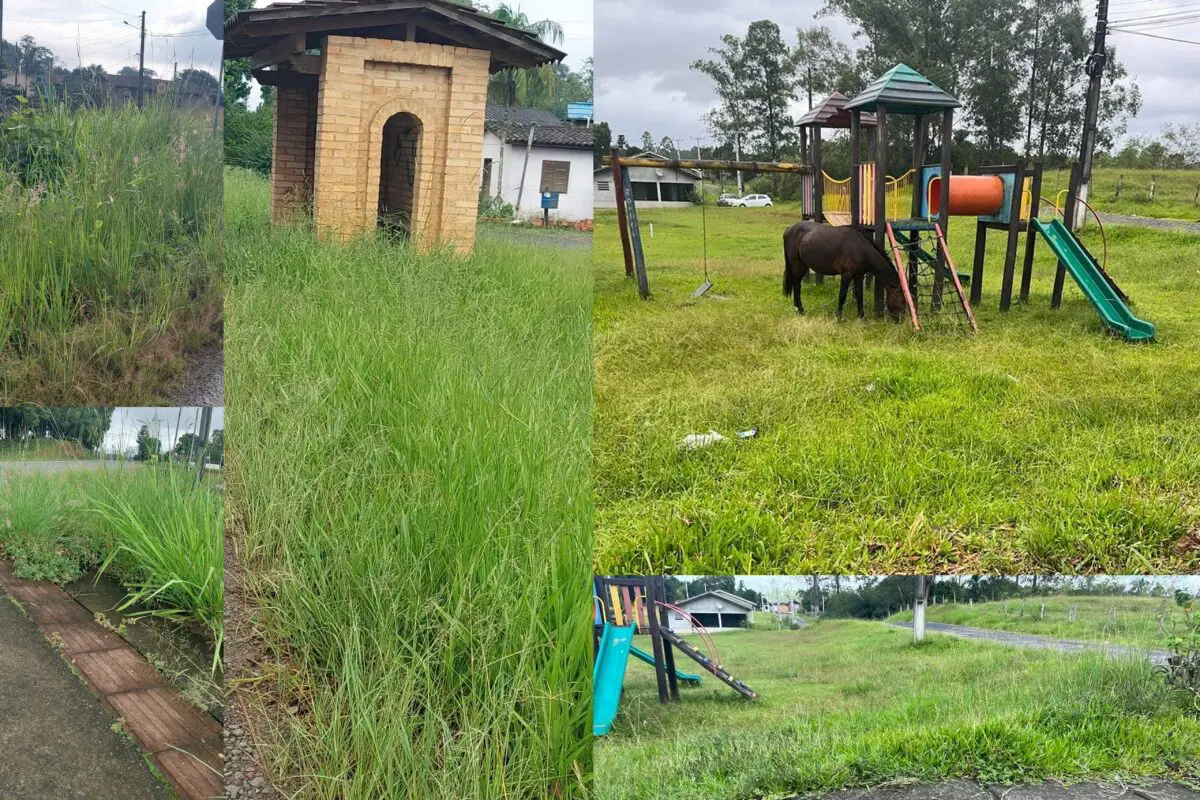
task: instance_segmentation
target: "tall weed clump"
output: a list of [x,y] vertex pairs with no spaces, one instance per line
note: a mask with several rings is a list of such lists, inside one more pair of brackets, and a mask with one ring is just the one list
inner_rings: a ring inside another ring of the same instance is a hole
[[344,247],[321,244],[304,227],[265,233],[266,184],[244,172],[230,172],[228,219],[230,276],[228,345],[231,448],[229,486],[234,521],[243,530],[246,578],[265,646],[273,656],[270,706],[290,709],[267,732],[275,774],[291,777],[290,791],[312,798],[564,798],[585,796],[590,774],[591,641],[588,620],[590,561],[590,255],[480,243],[473,258],[428,254],[369,238]]

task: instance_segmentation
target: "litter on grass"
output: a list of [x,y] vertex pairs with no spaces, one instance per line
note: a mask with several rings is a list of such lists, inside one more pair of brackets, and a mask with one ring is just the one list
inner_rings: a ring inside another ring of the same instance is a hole
[[692,433],[685,436],[681,444],[681,449],[692,450],[707,447],[726,440],[727,438],[715,431],[711,430],[707,433],[701,434]]

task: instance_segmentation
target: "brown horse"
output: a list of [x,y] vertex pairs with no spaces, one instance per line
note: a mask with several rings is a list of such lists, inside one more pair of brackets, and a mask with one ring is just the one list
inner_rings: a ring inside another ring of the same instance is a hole
[[802,222],[790,226],[784,234],[785,269],[783,279],[783,295],[792,295],[797,312],[804,313],[801,297],[801,282],[809,271],[831,276],[840,276],[841,280],[837,310],[838,318],[842,317],[848,289],[853,282],[858,318],[864,318],[863,289],[865,276],[870,273],[887,288],[887,307],[893,318],[898,318],[907,309],[895,268],[867,237],[851,227],[829,225],[813,222]]

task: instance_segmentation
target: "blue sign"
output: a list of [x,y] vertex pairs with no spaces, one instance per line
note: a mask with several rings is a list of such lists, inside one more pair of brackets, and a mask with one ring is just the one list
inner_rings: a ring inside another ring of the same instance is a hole
[[559,193],[555,192],[544,192],[541,196],[541,209],[557,209],[558,207]]

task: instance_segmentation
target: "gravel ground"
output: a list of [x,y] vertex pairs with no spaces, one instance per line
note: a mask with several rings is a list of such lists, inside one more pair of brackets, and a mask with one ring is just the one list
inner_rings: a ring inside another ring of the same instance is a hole
[[[1148,657],[1154,664],[1164,664],[1168,656],[1167,651],[1140,648],[1096,642],[1072,640],[1037,635],[985,629],[931,622],[926,622],[927,632],[942,633],[968,639],[990,641],[1013,646],[1040,649],[1047,649],[1067,653],[1074,653],[1088,651],[1097,651],[1114,658],[1136,656]],[[894,627],[912,629],[912,622],[892,623]]]
[[[261,764],[251,736],[248,712],[238,691],[232,691],[226,696],[224,738],[224,776],[226,797],[235,800],[277,800],[281,798]],[[227,686],[236,685],[236,680],[256,674],[255,664],[260,652],[256,642],[252,638],[252,630],[248,620],[249,614],[241,589],[242,577],[237,550],[228,530],[225,539],[225,616],[226,630],[225,653],[225,680]]]
[[190,356],[188,373],[182,386],[169,405],[186,407],[203,406],[224,406],[224,385],[223,342],[219,341]]
[[1099,217],[1104,224],[1115,224],[1134,225],[1143,227],[1200,233],[1200,222],[1189,222],[1185,220],[1162,219],[1128,215],[1119,215],[1100,212]]
[[525,226],[514,226],[510,228],[491,224],[477,227],[477,235],[481,240],[504,241],[515,244],[570,249],[592,249],[592,234],[585,232],[550,230]]

